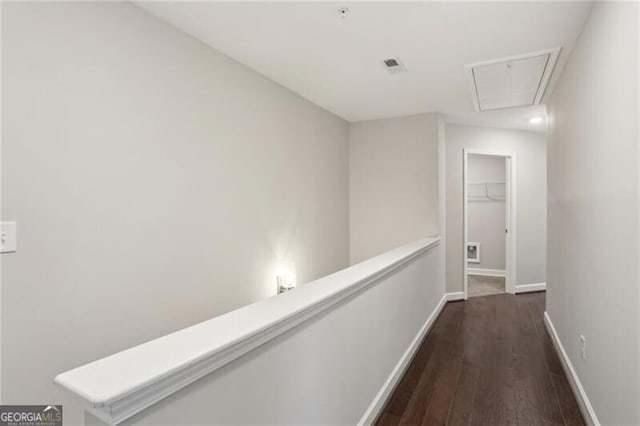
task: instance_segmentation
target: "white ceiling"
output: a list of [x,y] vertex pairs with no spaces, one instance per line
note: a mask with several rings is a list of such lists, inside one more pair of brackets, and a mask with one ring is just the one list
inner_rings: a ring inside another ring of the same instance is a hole
[[[470,111],[465,113],[450,114],[452,113],[444,114],[444,118],[447,123],[512,129],[546,132],[547,128],[547,115],[546,106],[541,104],[536,106],[504,109],[481,112]],[[538,123],[530,123],[529,120],[535,117],[540,117],[544,119]]]
[[[563,48],[543,103],[551,91],[591,7],[591,3],[578,2],[256,2],[137,2],[140,7],[326,109],[349,121],[356,121],[438,111],[450,119],[481,125],[485,117],[499,127],[542,129],[544,125],[530,126],[527,119],[545,109],[538,106],[475,114],[464,69],[466,64],[558,47]],[[391,57],[399,57],[408,71],[391,75],[380,61]],[[340,17],[338,7],[349,7],[348,16]]]

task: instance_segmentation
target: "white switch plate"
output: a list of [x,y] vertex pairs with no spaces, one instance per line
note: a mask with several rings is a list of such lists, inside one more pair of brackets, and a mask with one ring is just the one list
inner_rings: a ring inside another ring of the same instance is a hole
[[0,222],[0,253],[11,253],[16,252],[17,242],[17,227],[16,222]]

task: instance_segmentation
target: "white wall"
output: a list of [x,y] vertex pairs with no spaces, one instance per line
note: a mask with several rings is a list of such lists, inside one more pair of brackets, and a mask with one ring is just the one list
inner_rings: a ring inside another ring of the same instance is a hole
[[[506,205],[503,197],[500,201],[470,196],[468,206],[468,241],[480,243],[480,263],[468,262],[469,268],[491,269],[505,271],[505,239]],[[487,191],[491,198],[500,198],[495,195],[504,195],[505,185],[494,184],[498,182],[505,183],[505,157],[472,154],[468,156],[468,167],[467,174],[469,183],[489,183],[487,187],[472,185],[474,195],[480,194],[485,195]]]
[[[640,211],[638,99],[638,22],[638,3],[597,2],[570,57],[549,105],[550,118],[548,164],[548,266],[547,311],[601,424],[640,424],[640,383],[639,253]],[[579,334],[586,336],[587,360],[580,358]]]
[[516,182],[517,188],[516,254],[517,260],[515,284],[520,285],[546,282],[546,135],[542,133],[446,124],[447,223],[447,258],[446,262],[447,278],[447,292],[463,292],[463,265],[464,257],[462,232],[463,228],[463,148],[495,149],[514,152],[517,158]]
[[65,424],[81,423],[81,410],[52,385],[53,376],[60,372],[274,294],[272,270],[279,255],[295,260],[299,281],[306,282],[348,265],[348,127],[347,123],[127,3],[2,3],[2,122],[2,218],[19,222],[19,253],[2,256],[2,390],[4,403],[65,403]]
[[419,238],[438,234],[439,229],[438,142],[439,117],[436,113],[352,123],[350,127],[350,259],[352,264]]

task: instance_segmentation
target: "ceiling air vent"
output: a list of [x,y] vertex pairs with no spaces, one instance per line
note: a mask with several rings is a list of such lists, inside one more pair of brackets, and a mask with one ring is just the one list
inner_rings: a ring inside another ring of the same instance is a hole
[[561,49],[557,48],[527,54],[476,63],[465,66],[476,111],[483,111],[540,104]]
[[402,63],[399,58],[395,57],[397,58],[391,58],[385,59],[382,61],[385,67],[389,72],[393,74],[394,73],[405,72],[406,70],[405,66]]

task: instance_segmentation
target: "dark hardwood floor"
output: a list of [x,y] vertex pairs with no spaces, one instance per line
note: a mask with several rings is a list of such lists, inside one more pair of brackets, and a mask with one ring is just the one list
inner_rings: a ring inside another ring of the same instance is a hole
[[531,293],[514,296],[507,294],[471,298],[467,301],[448,303],[425,340],[378,420],[378,425],[513,425],[585,425],[552,343],[543,325],[545,293]]

